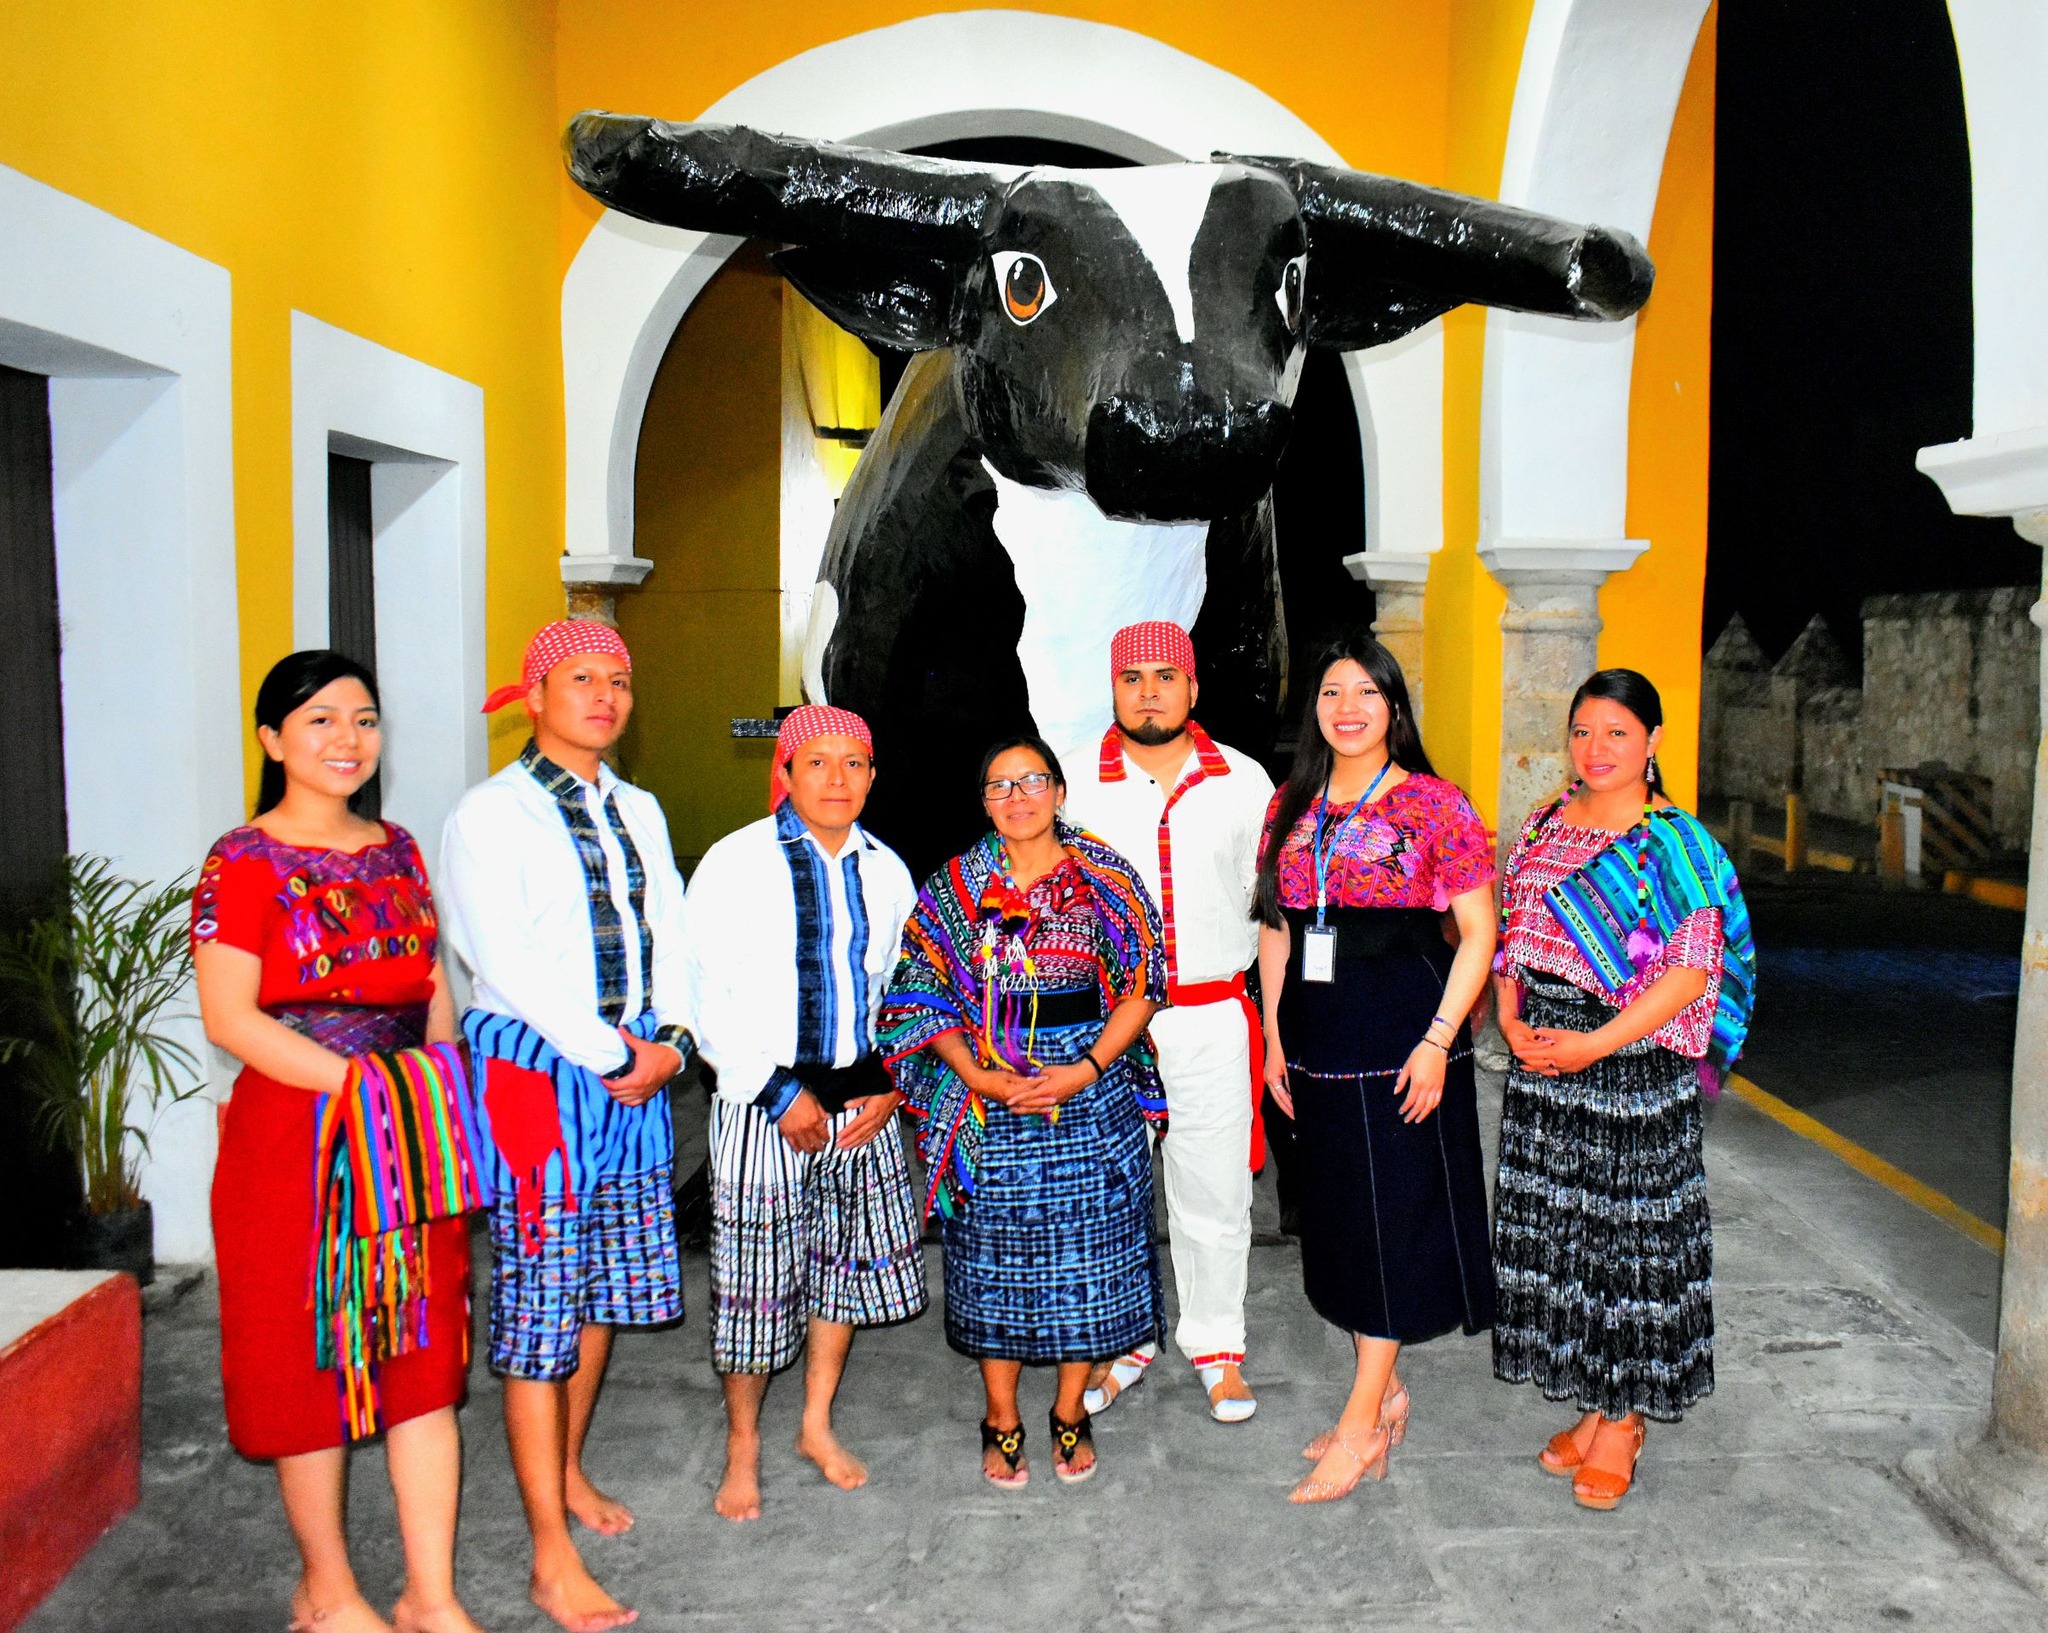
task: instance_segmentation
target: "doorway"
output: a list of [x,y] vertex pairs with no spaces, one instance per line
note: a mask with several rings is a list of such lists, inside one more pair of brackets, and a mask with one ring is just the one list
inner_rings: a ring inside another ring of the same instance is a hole
[[[68,830],[64,763],[60,631],[54,524],[48,379],[43,376],[0,366],[0,717],[7,721],[7,752],[0,755],[0,933],[12,936],[61,909]],[[47,1146],[41,1132],[31,1078],[21,1062],[0,1063],[0,1267],[59,1264],[67,1223],[81,1202],[74,1164]],[[13,1032],[12,1018],[0,1016],[0,1031]]]
[[[358,662],[375,677],[377,670],[376,592],[372,482],[372,461],[330,451],[328,458],[329,608],[329,648]],[[358,815],[376,821],[382,813],[381,767],[349,803]]]

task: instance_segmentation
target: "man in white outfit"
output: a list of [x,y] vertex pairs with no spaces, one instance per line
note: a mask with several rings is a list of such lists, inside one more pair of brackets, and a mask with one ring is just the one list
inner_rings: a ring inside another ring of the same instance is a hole
[[[1250,756],[1213,742],[1190,715],[1198,695],[1192,642],[1179,625],[1150,621],[1119,630],[1110,647],[1115,722],[1094,753],[1073,755],[1065,813],[1126,856],[1150,887],[1164,923],[1171,1001],[1150,1023],[1169,1108],[1162,1165],[1179,1314],[1174,1341],[1199,1373],[1215,1420],[1238,1423],[1252,1416],[1257,1402],[1243,1375],[1252,1175],[1263,1160],[1263,1132],[1256,1119],[1262,1029],[1245,991],[1244,973],[1257,956],[1258,927],[1249,913],[1259,842],[1274,784]],[[1148,1344],[1106,1365],[1086,1401],[1097,1414],[1143,1377],[1157,1350]]]

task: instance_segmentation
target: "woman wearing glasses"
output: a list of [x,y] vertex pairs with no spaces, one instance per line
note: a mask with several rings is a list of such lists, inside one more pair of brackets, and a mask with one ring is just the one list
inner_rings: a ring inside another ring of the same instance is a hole
[[1011,737],[987,752],[978,781],[993,832],[927,881],[910,920],[882,1019],[880,1042],[918,1127],[929,1178],[924,1210],[942,1215],[948,1342],[979,1362],[986,1395],[981,1470],[998,1487],[1021,1487],[1028,1477],[1017,1386],[1025,1363],[1057,1366],[1057,1395],[1049,1416],[1054,1474],[1065,1484],[1089,1478],[1097,1462],[1083,1399],[1091,1364],[1158,1338],[1162,1317],[1146,1119],[1164,1118],[1164,1100],[1145,1027],[1167,991],[1160,922],[1141,881],[1121,855],[1059,817],[1065,785],[1056,756],[1036,737]]
[[1432,774],[1398,663],[1370,636],[1336,643],[1321,656],[1289,777],[1272,802],[1256,885],[1268,1090],[1297,1126],[1303,1278],[1311,1305],[1353,1337],[1356,1365],[1348,1400],[1334,1427],[1306,1449],[1317,1466],[1292,1492],[1294,1502],[1327,1502],[1347,1495],[1362,1476],[1384,1477],[1388,1448],[1404,1434],[1409,1396],[1394,1372],[1400,1344],[1492,1326],[1495,1302],[1468,1014],[1485,987],[1495,942],[1491,849],[1484,826],[1459,789]]

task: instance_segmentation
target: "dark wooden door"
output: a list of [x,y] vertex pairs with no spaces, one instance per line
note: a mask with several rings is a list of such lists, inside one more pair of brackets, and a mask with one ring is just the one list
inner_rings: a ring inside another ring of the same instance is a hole
[[[17,934],[32,920],[59,911],[68,826],[65,798],[59,627],[47,379],[0,366],[0,719],[5,721],[6,750],[0,753],[0,933]],[[22,1065],[0,1065],[0,1266],[60,1264],[80,1193],[75,1167],[68,1157],[49,1151],[38,1130],[29,1080]],[[0,1021],[0,1032],[19,1030],[9,1015]]]
[[[330,452],[328,466],[330,648],[359,662],[374,675],[377,670],[373,526],[371,504],[372,462]],[[352,804],[358,813],[375,820],[381,811],[381,772],[360,791]]]

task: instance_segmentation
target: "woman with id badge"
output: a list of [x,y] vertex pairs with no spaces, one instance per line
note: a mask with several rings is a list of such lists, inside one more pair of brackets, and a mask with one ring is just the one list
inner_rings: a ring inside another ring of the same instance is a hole
[[1304,1289],[1318,1313],[1355,1336],[1357,1366],[1349,1397],[1334,1427],[1304,1450],[1316,1466],[1291,1492],[1293,1502],[1326,1502],[1348,1495],[1361,1477],[1384,1478],[1389,1448],[1404,1435],[1410,1399],[1395,1370],[1401,1344],[1492,1326],[1495,1299],[1468,1014],[1485,986],[1496,940],[1491,843],[1463,792],[1432,773],[1398,664],[1377,641],[1358,634],[1323,653],[1289,776],[1269,810],[1257,887],[1268,1090],[1297,1124]]

